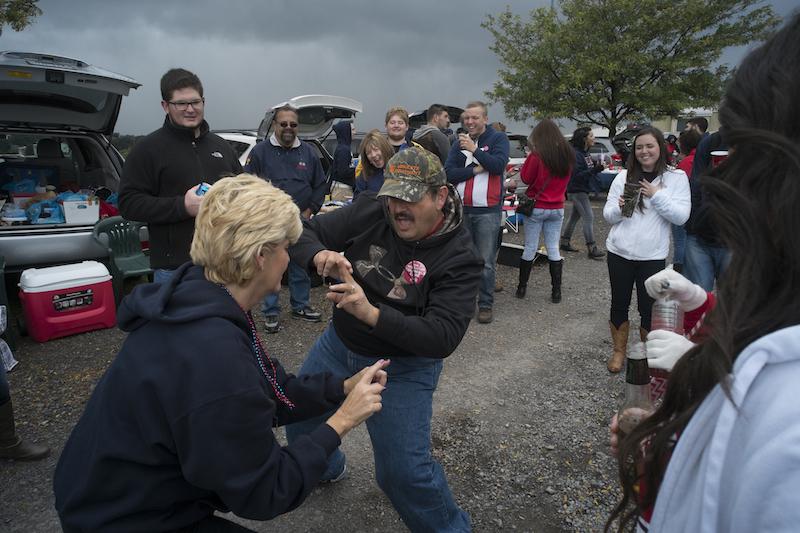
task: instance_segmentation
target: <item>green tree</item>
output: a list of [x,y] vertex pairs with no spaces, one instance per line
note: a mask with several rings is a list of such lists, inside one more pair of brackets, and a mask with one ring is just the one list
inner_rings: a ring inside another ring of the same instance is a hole
[[32,23],[32,19],[41,14],[42,12],[37,5],[38,0],[0,0],[0,34],[2,34],[3,27],[7,25],[15,31],[20,31]]
[[562,15],[549,8],[534,9],[526,21],[508,9],[499,15],[488,15],[482,26],[494,36],[492,49],[504,65],[488,97],[503,104],[507,114],[518,120],[549,117],[564,118],[605,127],[613,134],[621,122],[645,117],[672,116],[689,107],[709,107],[718,103],[731,72],[727,65],[713,66],[727,47],[744,45],[767,37],[780,21],[770,7],[757,0],[564,0],[559,3]]

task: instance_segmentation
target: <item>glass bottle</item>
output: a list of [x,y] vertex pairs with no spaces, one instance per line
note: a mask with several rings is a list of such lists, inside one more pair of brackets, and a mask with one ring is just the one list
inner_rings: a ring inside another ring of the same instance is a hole
[[644,343],[636,342],[629,347],[627,354],[625,386],[625,399],[618,412],[619,433],[621,438],[628,434],[643,420],[653,412],[653,405],[650,394],[650,377]]

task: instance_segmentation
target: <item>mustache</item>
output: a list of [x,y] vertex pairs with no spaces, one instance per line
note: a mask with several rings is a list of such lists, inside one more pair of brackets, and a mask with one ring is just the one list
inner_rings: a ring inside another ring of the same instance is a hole
[[414,217],[411,213],[405,212],[398,212],[393,215],[394,220],[398,221],[403,220],[414,221]]

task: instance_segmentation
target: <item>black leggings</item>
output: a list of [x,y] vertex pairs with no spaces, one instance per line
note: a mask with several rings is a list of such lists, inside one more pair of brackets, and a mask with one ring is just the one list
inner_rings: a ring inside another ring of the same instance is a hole
[[635,281],[637,292],[638,309],[641,319],[641,327],[649,331],[651,324],[651,312],[654,301],[647,293],[644,284],[646,279],[665,268],[665,259],[641,261],[629,260],[608,251],[607,258],[612,297],[611,301],[610,320],[617,329],[621,324],[627,321],[633,286]]

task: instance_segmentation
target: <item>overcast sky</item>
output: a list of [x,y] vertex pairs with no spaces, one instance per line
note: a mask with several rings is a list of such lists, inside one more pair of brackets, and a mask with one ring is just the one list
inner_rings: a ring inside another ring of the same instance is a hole
[[[256,128],[268,107],[300,94],[332,94],[351,97],[364,103],[364,111],[356,120],[359,131],[383,126],[383,115],[390,106],[403,105],[411,112],[424,109],[433,102],[462,106],[469,100],[482,99],[496,79],[499,61],[489,49],[491,34],[479,26],[489,12],[499,13],[506,4],[521,15],[551,2],[543,0],[493,2],[485,0],[406,0],[402,1],[310,0],[194,0],[190,1],[160,0],[115,1],[107,0],[43,0],[38,3],[44,13],[19,34],[6,27],[0,37],[0,49],[50,53],[78,59],[132,77],[143,85],[124,100],[116,131],[141,135],[159,127],[163,119],[158,85],[161,75],[171,67],[183,67],[195,72],[203,81],[207,103],[205,115],[212,128]],[[770,3],[779,15],[786,16],[798,0],[775,0]],[[499,103],[490,109],[490,120],[508,122]],[[725,54],[722,60],[736,64],[746,50],[735,50]],[[529,133],[528,125],[512,123],[513,132]]]

